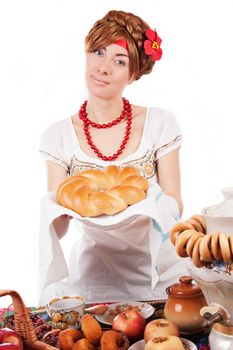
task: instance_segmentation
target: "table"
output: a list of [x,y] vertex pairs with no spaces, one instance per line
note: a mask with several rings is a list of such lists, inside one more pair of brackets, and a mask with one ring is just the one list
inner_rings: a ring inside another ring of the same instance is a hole
[[[208,343],[208,333],[198,333],[200,334],[190,335],[184,335],[183,337],[188,339],[195,343],[198,349],[199,350],[210,350],[210,347]],[[148,322],[154,319],[159,318],[163,318],[164,316],[163,312],[164,306],[165,301],[155,301],[150,303],[154,306],[155,306],[155,313],[146,321]],[[4,327],[4,318],[8,316],[9,315],[13,314],[13,309],[10,307],[6,308],[0,308],[0,328]],[[42,310],[44,309],[39,309],[35,307],[28,307],[28,311],[37,313],[41,311],[41,314],[46,321],[48,321],[48,316],[45,311]],[[89,306],[91,305],[87,305],[85,306]]]

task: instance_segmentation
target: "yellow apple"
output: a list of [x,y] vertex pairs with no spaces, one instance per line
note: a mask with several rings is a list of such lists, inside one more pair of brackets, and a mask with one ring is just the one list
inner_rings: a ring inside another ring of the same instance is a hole
[[148,323],[145,328],[144,333],[144,340],[146,344],[150,339],[151,339],[155,337],[165,337],[171,335],[173,335],[179,337],[180,333],[178,327],[173,321],[165,319],[157,319]]
[[182,341],[176,336],[174,336],[170,335],[172,336],[162,337],[155,337],[148,341],[144,349],[145,350],[185,350],[184,345],[183,347]]

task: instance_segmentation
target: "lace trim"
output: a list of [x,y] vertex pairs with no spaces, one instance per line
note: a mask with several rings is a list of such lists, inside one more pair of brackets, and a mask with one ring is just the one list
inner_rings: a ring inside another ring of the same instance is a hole
[[64,167],[67,171],[69,174],[69,167],[65,162],[60,159],[55,157],[51,154],[45,151],[41,150],[39,151],[43,158],[47,160],[51,160],[57,164],[58,164]]
[[[119,165],[122,168],[129,166],[137,167],[139,170],[141,175],[145,177],[145,178],[149,178],[155,175],[156,171],[156,165],[154,157],[155,149],[149,149],[143,157],[133,160],[134,161],[125,162]],[[70,176],[79,174],[82,171],[89,169],[97,169],[101,170],[105,167],[104,166],[95,164],[93,163],[81,161],[74,155],[71,160],[70,171]]]
[[177,147],[177,143],[179,144],[181,143],[182,135],[178,135],[176,138],[167,144],[164,145],[155,151],[155,160],[156,160],[160,157],[161,157],[162,154],[166,154],[168,150],[169,150],[175,146]]

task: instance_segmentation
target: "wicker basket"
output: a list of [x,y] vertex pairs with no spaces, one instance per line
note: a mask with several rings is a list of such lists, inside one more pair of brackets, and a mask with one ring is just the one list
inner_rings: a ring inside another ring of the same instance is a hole
[[47,350],[57,350],[57,348],[53,347],[38,340],[36,334],[33,324],[31,320],[28,312],[20,295],[16,291],[12,290],[0,290],[0,297],[9,295],[12,299],[14,308],[14,313],[15,329],[16,333],[20,335],[23,339],[25,345],[25,349],[32,350],[36,349]]

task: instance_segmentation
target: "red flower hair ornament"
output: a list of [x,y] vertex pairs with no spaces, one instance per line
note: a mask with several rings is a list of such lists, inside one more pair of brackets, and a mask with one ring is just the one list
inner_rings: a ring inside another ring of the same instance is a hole
[[156,30],[153,31],[152,29],[147,29],[146,33],[145,33],[147,38],[149,38],[144,41],[144,48],[145,54],[150,55],[151,55],[152,60],[155,61],[160,60],[162,56],[162,50],[160,46],[162,41],[160,37],[157,34]]

